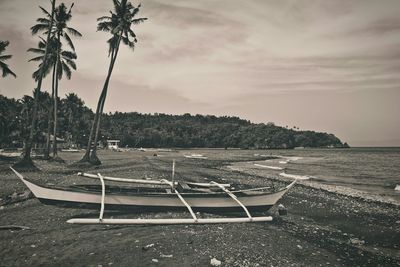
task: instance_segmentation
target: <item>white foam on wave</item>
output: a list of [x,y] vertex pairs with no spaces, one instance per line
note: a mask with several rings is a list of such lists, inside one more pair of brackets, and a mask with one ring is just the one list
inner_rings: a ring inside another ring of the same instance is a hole
[[302,157],[298,157],[294,156],[292,157],[284,157],[288,160],[286,161],[296,161],[304,158]]
[[283,177],[296,179],[303,180],[308,180],[314,177],[310,176],[304,175],[300,175],[288,174],[284,172],[280,173],[279,175]]
[[287,164],[289,162],[287,161],[279,161],[280,164]]
[[277,170],[283,170],[283,168],[274,166],[271,166],[259,164],[253,164],[256,166],[270,169]]

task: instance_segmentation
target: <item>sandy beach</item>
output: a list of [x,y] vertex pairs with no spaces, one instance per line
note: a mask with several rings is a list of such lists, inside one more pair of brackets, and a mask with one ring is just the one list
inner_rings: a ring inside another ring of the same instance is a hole
[[[248,224],[168,226],[138,226],[72,225],[65,222],[69,219],[78,216],[85,217],[96,216],[97,210],[70,209],[44,205],[28,194],[27,189],[8,168],[16,159],[1,157],[0,162],[0,226],[15,225],[30,227],[24,230],[0,229],[0,266],[208,266],[212,257],[220,261],[223,266],[400,266],[400,209],[398,205],[328,191],[323,187],[312,187],[305,184],[298,184],[280,201],[288,210],[287,216],[279,216],[276,206],[267,213],[274,217],[273,222]],[[178,180],[206,181],[211,180],[260,186],[284,186],[289,180],[277,180],[269,176],[265,170],[251,164],[251,168],[244,168],[243,163],[255,161],[254,151],[227,150],[184,150],[180,151],[129,151],[123,152],[101,151],[100,155],[103,165],[86,169],[68,166],[81,157],[81,153],[60,152],[60,156],[66,160],[66,164],[36,160],[39,172],[23,173],[28,177],[43,184],[62,186],[94,182],[75,175],[78,171],[83,171],[123,177],[170,179],[172,159],[176,159],[176,176]],[[106,212],[104,217],[133,218],[152,218],[189,217],[189,213],[171,212],[163,212],[120,214]],[[195,153],[207,155],[207,159],[189,159],[182,155]],[[219,216],[214,214],[202,214],[202,216]]]

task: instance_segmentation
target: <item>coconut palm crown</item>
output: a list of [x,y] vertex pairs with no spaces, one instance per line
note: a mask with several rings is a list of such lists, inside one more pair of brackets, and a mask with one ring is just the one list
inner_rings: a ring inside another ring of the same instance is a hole
[[[62,3],[55,9],[54,18],[54,22],[51,31],[51,36],[59,36],[64,38],[73,51],[75,51],[75,48],[71,39],[70,35],[81,37],[82,35],[80,32],[73,28],[66,25],[71,20],[72,16],[71,12],[74,5],[73,3],[68,10],[64,3]],[[39,7],[45,15],[45,18],[38,18],[37,21],[39,23],[31,27],[32,34],[37,34],[38,32],[42,32],[46,34],[48,33],[51,23],[51,14],[47,10],[42,7]]]
[[97,31],[111,32],[112,36],[108,41],[109,47],[109,55],[114,56],[115,51],[118,47],[121,40],[124,44],[128,45],[133,50],[137,41],[136,35],[132,29],[131,30],[132,25],[136,25],[144,22],[148,18],[135,18],[139,11],[141,5],[140,4],[136,7],[131,3],[126,0],[113,0],[114,6],[114,11],[110,11],[110,16],[104,16],[97,19],[99,23],[98,22]]
[[60,55],[59,59],[57,56],[58,46],[62,45],[54,38],[50,39],[49,44],[48,60],[44,60],[44,57],[46,45],[46,41],[42,37],[38,44],[38,48],[31,48],[27,51],[35,53],[39,55],[29,60],[30,61],[39,61],[41,62],[38,69],[32,75],[33,78],[37,80],[38,79],[42,64],[45,62],[46,64],[43,69],[43,76],[47,75],[55,65],[58,67],[57,73],[58,79],[61,79],[64,73],[68,79],[72,78],[71,77],[71,72],[72,74],[71,68],[76,70],[76,65],[74,60],[77,59],[76,53],[72,51],[65,51],[61,49]]

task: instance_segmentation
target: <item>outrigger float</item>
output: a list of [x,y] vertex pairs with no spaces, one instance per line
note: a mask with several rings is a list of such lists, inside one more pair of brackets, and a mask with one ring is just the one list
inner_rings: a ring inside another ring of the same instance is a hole
[[[44,204],[79,207],[100,208],[99,218],[73,218],[66,222],[76,224],[137,224],[143,225],[150,224],[210,224],[256,222],[262,222],[273,221],[271,216],[252,217],[250,211],[267,211],[295,184],[296,180],[280,190],[273,192],[266,191],[270,187],[265,187],[231,191],[230,184],[222,184],[215,182],[206,183],[178,182],[174,181],[174,163],[171,181],[163,179],[158,181],[154,180],[131,179],[102,176],[99,172],[97,175],[84,173],[77,173],[81,176],[100,180],[102,186],[92,185],[72,186],[68,188],[53,188],[39,185],[24,177],[14,169],[10,168],[32,192],[37,199]],[[103,218],[105,209],[122,210],[139,208],[146,210],[154,209],[165,210],[187,209],[191,215],[191,218],[145,219],[127,219]],[[247,217],[225,218],[198,218],[195,211],[228,212],[244,211]],[[105,181],[140,184],[142,186],[128,187],[110,186],[106,188]]]

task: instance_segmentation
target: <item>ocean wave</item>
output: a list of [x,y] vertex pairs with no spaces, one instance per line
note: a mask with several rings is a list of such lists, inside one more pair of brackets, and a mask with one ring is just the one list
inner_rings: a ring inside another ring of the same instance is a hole
[[301,180],[308,180],[312,178],[313,178],[315,177],[304,175],[300,175],[288,174],[284,172],[280,173],[279,175],[283,177],[296,179]]
[[284,168],[274,166],[270,166],[259,164],[253,164],[256,166],[270,169],[277,170],[283,170]]

